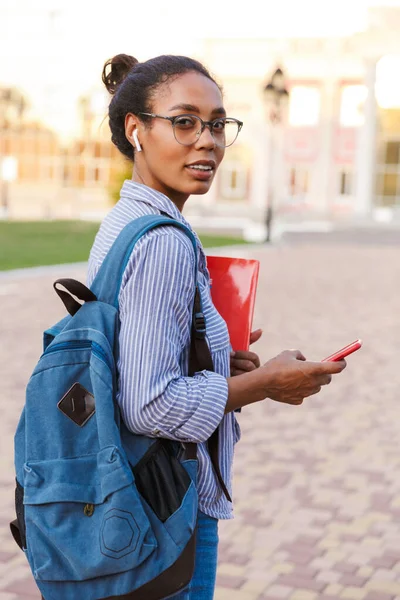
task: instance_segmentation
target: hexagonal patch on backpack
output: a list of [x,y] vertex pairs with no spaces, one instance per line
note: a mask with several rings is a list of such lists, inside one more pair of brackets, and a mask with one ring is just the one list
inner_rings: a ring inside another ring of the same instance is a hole
[[101,530],[101,552],[106,555],[112,558],[120,558],[134,551],[136,548],[139,538],[139,529],[133,516],[130,512],[117,509],[112,509],[105,514]]

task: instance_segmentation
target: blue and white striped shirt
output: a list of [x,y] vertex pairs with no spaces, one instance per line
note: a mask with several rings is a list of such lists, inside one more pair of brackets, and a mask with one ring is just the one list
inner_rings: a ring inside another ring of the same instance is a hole
[[[198,443],[198,489],[200,510],[214,518],[227,519],[232,517],[232,505],[225,497],[215,477],[205,442],[220,423],[219,463],[224,481],[231,493],[231,474],[234,446],[240,436],[240,430],[234,412],[224,415],[228,392],[227,379],[230,375],[230,340],[225,322],[212,304],[206,258],[199,239],[196,258],[191,243],[185,233],[173,227],[160,227],[145,234],[135,246],[124,273],[119,296],[121,328],[120,332],[119,381],[118,400],[125,423],[132,432],[144,435]],[[192,229],[173,202],[163,194],[143,185],[127,180],[122,187],[120,199],[101,224],[89,257],[88,286],[92,282],[103,260],[120,231],[128,222],[143,215],[165,213]],[[195,259],[198,264],[198,282],[206,321],[207,337],[216,372],[204,371],[188,378],[188,370],[192,313],[195,286],[194,275]]]

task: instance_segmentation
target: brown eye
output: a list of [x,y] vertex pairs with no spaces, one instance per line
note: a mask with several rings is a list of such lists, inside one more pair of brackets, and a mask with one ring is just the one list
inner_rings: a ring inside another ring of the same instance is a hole
[[213,130],[216,132],[221,133],[224,131],[226,123],[225,119],[220,119],[213,121]]
[[194,118],[189,116],[184,116],[180,117],[177,117],[174,121],[174,127],[175,127],[181,130],[190,130],[196,128],[197,124],[197,119]]

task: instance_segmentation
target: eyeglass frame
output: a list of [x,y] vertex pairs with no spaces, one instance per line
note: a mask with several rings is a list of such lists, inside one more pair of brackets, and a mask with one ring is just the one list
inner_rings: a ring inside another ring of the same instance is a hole
[[[218,117],[211,121],[205,121],[199,116],[188,113],[183,113],[179,115],[173,116],[165,116],[153,113],[139,112],[138,115],[142,115],[154,118],[159,118],[170,121],[173,129],[173,133],[176,141],[181,145],[188,147],[196,143],[199,138],[200,138],[206,127],[208,127],[211,135],[216,145],[221,148],[228,148],[234,144],[243,126],[243,122],[235,118],[227,117]],[[175,130],[175,120],[182,117],[193,117],[200,121],[201,125],[201,129],[197,136],[197,139],[193,142],[189,144],[184,144],[178,141],[176,137]],[[236,122],[238,126],[238,130],[237,134],[235,138],[231,144],[222,146],[219,145],[214,137],[213,132],[213,123],[222,119]]]

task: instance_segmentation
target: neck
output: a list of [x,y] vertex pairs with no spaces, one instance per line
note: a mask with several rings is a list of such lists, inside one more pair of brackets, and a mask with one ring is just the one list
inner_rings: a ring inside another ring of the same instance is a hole
[[138,169],[134,167],[132,177],[132,181],[141,184],[145,185],[150,188],[162,193],[166,196],[173,202],[180,212],[182,212],[185,203],[189,196],[188,194],[184,194],[179,192],[164,185],[154,180],[150,181],[148,177],[143,176]]

